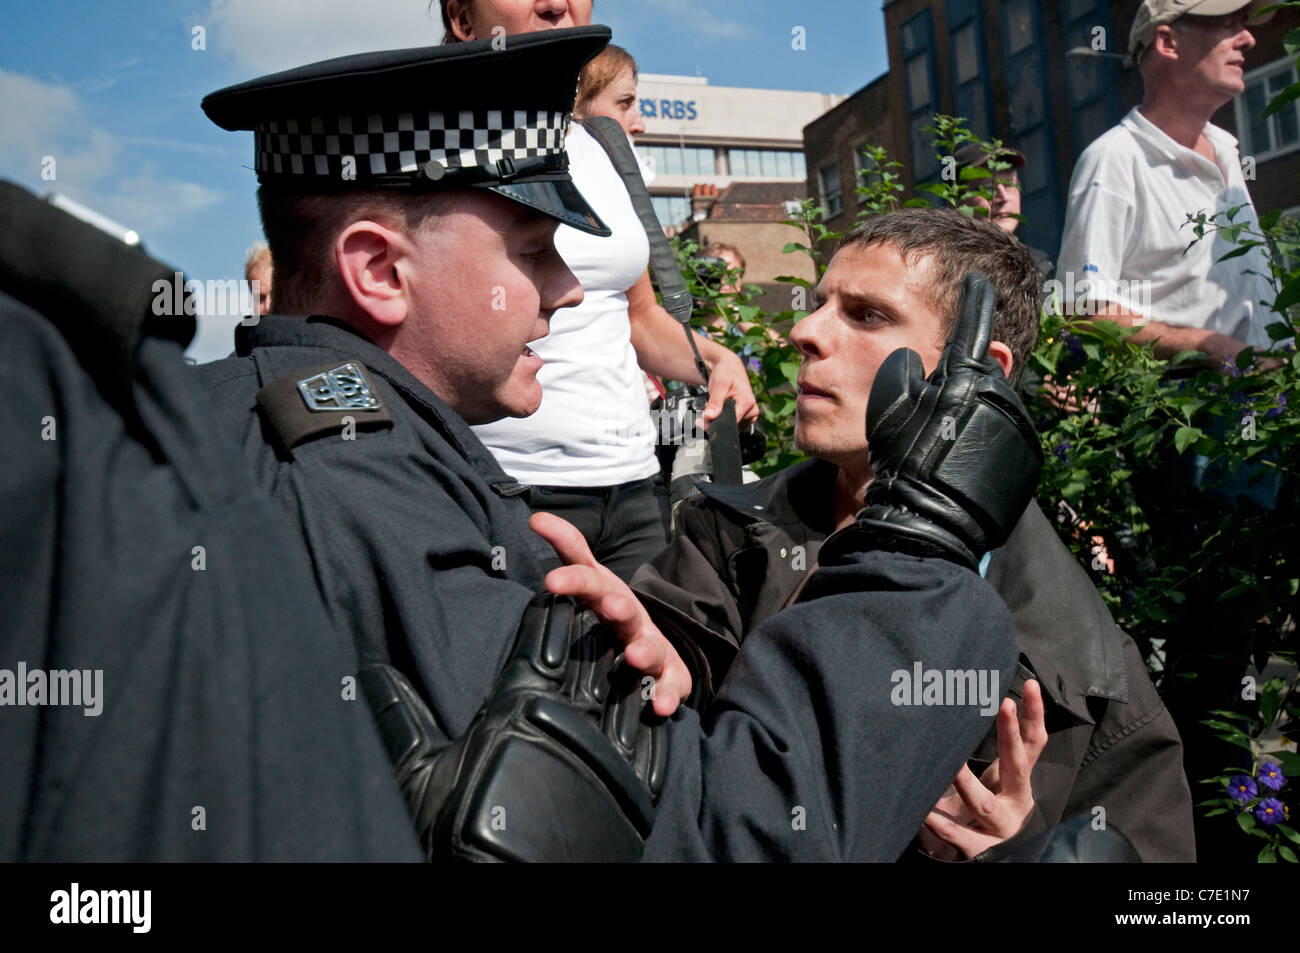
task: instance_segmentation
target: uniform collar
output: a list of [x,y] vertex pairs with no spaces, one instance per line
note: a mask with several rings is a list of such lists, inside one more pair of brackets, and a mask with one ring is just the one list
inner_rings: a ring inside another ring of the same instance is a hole
[[458,414],[387,352],[345,321],[327,315],[298,316],[262,315],[257,325],[250,327],[240,343],[240,354],[256,348],[270,364],[276,376],[292,373],[304,364],[299,355],[275,353],[279,348],[302,348],[326,351],[340,359],[353,358],[384,379],[404,396],[413,409],[437,428],[459,453],[479,470],[498,493],[510,496],[512,482],[491,454]]
[[1172,139],[1166,132],[1142,114],[1136,105],[1121,122],[1150,149],[1169,161],[1176,162],[1206,171],[1214,169],[1220,179],[1224,179],[1224,170],[1229,168],[1238,147],[1238,140],[1225,130],[1211,123],[1206,123],[1203,132],[1214,148],[1218,161],[1217,165],[1193,150]]

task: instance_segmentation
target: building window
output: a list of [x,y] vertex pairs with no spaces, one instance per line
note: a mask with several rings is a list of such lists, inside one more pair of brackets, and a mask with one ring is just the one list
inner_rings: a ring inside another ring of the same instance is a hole
[[642,156],[649,162],[657,175],[675,175],[708,176],[716,174],[714,149],[707,147],[695,147],[660,145],[647,145],[637,147]]
[[930,8],[926,8],[902,25],[901,36],[907,94],[909,135],[911,146],[913,177],[918,182],[925,181],[937,173],[939,165],[930,134],[925,132],[925,127],[933,125],[933,118],[936,112],[936,68]]
[[803,153],[799,151],[760,149],[742,149],[734,148],[729,150],[728,157],[731,175],[737,178],[772,179],[807,179],[807,171]]
[[1234,101],[1242,156],[1249,155],[1260,161],[1300,148],[1300,100],[1294,100],[1269,118],[1263,115],[1268,103],[1280,92],[1297,81],[1297,72],[1292,59],[1284,58],[1254,71],[1246,77],[1246,91]]
[[[1006,0],[1001,4],[1002,32],[1011,138],[1009,142],[1026,156],[1026,166],[1021,171],[1021,213],[1026,219],[1016,234],[1026,243],[1043,249],[1053,258],[1060,241],[1060,206],[1052,106],[1046,94],[1048,87],[1042,45],[1036,40],[1043,36],[1042,5],[1038,0]],[[1080,4],[1073,0],[1071,10]]]
[[951,55],[953,62],[953,96],[956,115],[966,119],[969,127],[979,138],[988,138],[991,133],[991,92],[984,50],[986,49],[980,6],[973,0],[948,0],[947,9]]
[[691,203],[689,197],[656,195],[651,197],[652,206],[661,225],[668,226],[678,226],[691,217]]
[[[854,187],[866,185],[878,178],[878,169],[876,161],[862,151],[869,143],[862,143],[853,150],[854,164]],[[861,205],[867,201],[867,195],[858,193],[858,204]]]
[[843,211],[842,193],[839,167],[836,162],[819,169],[818,174],[821,203],[827,210],[827,217],[834,217]]

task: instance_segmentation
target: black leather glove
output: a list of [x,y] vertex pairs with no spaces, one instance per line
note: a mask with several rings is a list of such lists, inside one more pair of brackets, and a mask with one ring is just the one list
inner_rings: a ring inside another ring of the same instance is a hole
[[464,735],[449,745],[424,701],[401,673],[387,665],[369,665],[359,675],[428,860],[569,861],[637,861],[653,821],[654,803],[666,775],[668,742],[665,722],[653,714],[642,674],[624,665],[621,643],[588,612],[578,609],[572,599],[542,594],[535,598],[523,618],[513,650],[489,697]]
[[933,373],[924,381],[920,356],[906,347],[892,352],[881,365],[871,390],[866,424],[873,478],[855,523],[827,539],[818,561],[828,565],[852,551],[884,550],[939,557],[976,569],[984,553],[1003,545],[1033,496],[1042,464],[1042,449],[1026,410],[988,352],[997,295],[985,276],[973,274],[966,277],[954,330]]

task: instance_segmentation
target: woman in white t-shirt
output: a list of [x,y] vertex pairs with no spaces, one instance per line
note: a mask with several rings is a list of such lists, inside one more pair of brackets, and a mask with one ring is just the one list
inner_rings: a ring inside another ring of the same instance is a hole
[[[659,467],[655,451],[656,436],[643,383],[643,371],[690,383],[702,383],[682,327],[657,303],[647,269],[650,245],[623,183],[602,147],[575,121],[565,138],[574,183],[614,234],[598,239],[563,226],[556,230],[556,246],[585,289],[582,304],[553,314],[549,336],[530,345],[545,363],[537,375],[544,393],[540,409],[528,418],[511,418],[473,428],[507,473],[529,487],[532,507],[565,517],[582,531],[597,559],[625,579],[666,545],[665,510],[654,484]],[[574,116],[608,115],[619,121],[629,136],[644,131],[637,109],[635,62],[622,48],[610,46],[583,69]],[[700,338],[697,343],[710,372],[710,401],[702,416],[706,423],[716,417],[726,397],[735,398],[737,419],[745,424],[757,418],[758,409],[741,359],[717,343]]]

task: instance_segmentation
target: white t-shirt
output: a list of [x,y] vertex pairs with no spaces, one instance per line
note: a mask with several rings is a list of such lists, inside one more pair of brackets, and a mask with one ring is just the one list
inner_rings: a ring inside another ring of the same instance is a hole
[[585,296],[580,306],[555,311],[548,336],[530,345],[545,363],[538,373],[543,393],[540,409],[528,418],[509,418],[472,428],[508,474],[523,483],[564,486],[610,486],[642,479],[658,472],[654,432],[641,370],[631,343],[626,291],[647,271],[649,243],[624,184],[601,146],[576,122],[571,125],[565,142],[572,177],[580,192],[613,233],[604,239],[561,224],[555,238],[557,249],[583,286]]
[[1186,216],[1202,211],[1210,215],[1243,206],[1233,220],[1258,228],[1256,213],[1244,180],[1235,137],[1210,123],[1204,132],[1215,150],[1217,164],[1176,142],[1134,108],[1121,122],[1088,146],[1080,157],[1072,177],[1057,273],[1065,301],[1078,300],[1082,292],[1071,293],[1086,281],[1094,299],[1111,301],[1128,310],[1169,325],[1210,329],[1257,347],[1270,343],[1264,327],[1275,318],[1261,300],[1273,298],[1267,259],[1260,247],[1228,261],[1218,261],[1235,246],[1211,229],[1188,249],[1196,236]]

